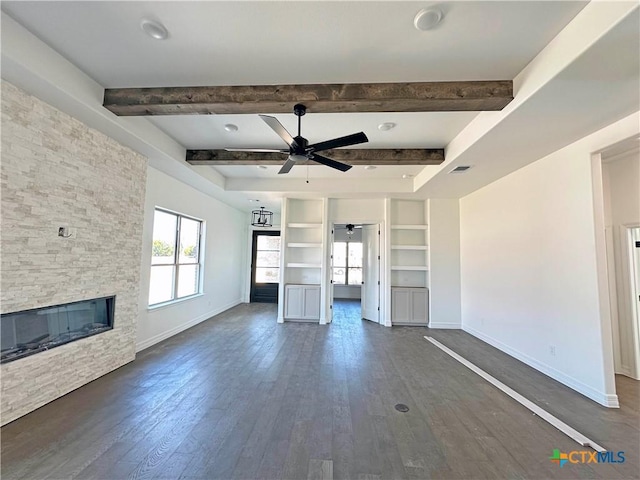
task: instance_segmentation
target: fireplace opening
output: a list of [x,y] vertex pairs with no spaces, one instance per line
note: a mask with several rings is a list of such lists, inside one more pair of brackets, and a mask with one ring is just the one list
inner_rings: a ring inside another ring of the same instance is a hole
[[0,339],[1,347],[0,364],[15,360],[74,341],[107,331],[113,328],[115,296],[111,296],[17,312],[9,313],[0,315]]

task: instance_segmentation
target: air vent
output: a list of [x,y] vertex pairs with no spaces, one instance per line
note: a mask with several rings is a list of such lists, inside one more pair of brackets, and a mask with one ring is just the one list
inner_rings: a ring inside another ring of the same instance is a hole
[[466,171],[472,167],[470,166],[460,166],[456,167],[447,173],[462,173]]

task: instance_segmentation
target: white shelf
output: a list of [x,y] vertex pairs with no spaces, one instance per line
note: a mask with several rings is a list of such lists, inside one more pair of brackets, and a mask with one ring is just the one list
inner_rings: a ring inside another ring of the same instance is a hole
[[407,225],[400,224],[396,225],[391,225],[391,229],[394,230],[426,230],[428,229],[428,225],[424,224],[425,225]]
[[287,247],[292,248],[319,248],[323,245],[320,243],[316,243],[300,242],[298,243],[289,243],[288,242]]
[[419,250],[423,251],[428,250],[428,246],[424,245],[392,245],[391,248],[393,250]]
[[430,269],[426,266],[391,266],[391,270],[394,271],[427,271]]
[[322,223],[289,223],[287,226],[290,228],[317,228],[322,227]]
[[316,268],[320,270],[321,266],[320,264],[300,263],[290,263],[286,264],[287,268]]

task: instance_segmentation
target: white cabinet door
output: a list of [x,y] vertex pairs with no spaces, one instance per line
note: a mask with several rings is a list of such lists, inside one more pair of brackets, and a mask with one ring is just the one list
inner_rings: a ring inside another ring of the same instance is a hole
[[285,310],[284,314],[285,318],[302,318],[303,312],[303,286],[295,285],[287,285],[285,288]]
[[399,323],[407,323],[410,319],[411,295],[409,290],[405,288],[392,288],[392,322]]
[[392,313],[392,323],[402,325],[427,325],[428,321],[428,288],[422,288],[398,287],[392,287],[391,305]]
[[302,318],[307,319],[319,320],[320,316],[320,286],[304,286],[303,289],[303,314]]
[[411,323],[427,324],[428,312],[428,306],[427,302],[428,300],[427,289],[421,289],[412,289],[411,294],[411,315],[410,319]]
[[285,285],[285,304],[284,317],[287,319],[312,320],[319,320],[320,316],[320,286],[316,285]]

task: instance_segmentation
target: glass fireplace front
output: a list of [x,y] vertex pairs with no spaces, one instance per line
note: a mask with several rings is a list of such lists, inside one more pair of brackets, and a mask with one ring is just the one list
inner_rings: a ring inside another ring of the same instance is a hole
[[0,315],[0,331],[1,351],[0,364],[15,360],[83,338],[107,331],[113,328],[115,296],[112,296],[29,310]]

